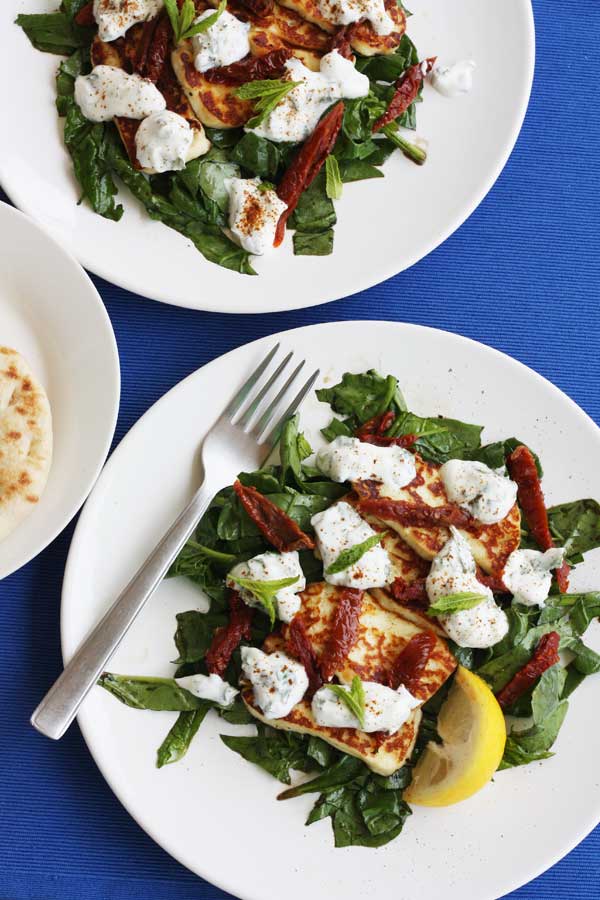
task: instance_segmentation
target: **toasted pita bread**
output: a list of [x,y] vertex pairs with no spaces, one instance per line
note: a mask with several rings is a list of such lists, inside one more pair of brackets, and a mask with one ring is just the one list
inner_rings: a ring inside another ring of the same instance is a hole
[[52,459],[52,424],[50,408],[47,395],[28,364],[19,353],[9,348],[0,346],[0,541],[8,535],[34,510],[45,487]]

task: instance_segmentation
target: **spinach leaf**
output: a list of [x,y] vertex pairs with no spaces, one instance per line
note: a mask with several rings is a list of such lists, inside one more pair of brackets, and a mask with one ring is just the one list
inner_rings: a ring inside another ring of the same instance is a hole
[[[469,453],[465,454],[464,458],[481,462],[493,469],[500,468],[505,465],[506,457],[510,455],[518,446],[522,445],[527,446],[523,441],[513,437],[503,441],[499,441],[477,448]],[[535,452],[531,451],[536,463],[536,466],[540,479],[543,475],[543,470],[539,458]]]
[[240,696],[238,695],[231,706],[227,708],[218,708],[219,716],[229,723],[238,725],[251,724],[256,721],[252,715],[248,710]]
[[374,122],[386,111],[387,102],[379,97],[371,90],[367,96],[345,102],[344,114],[342,126],[342,132],[350,141],[362,141],[371,140]]
[[440,464],[454,458],[462,458],[467,454],[479,448],[482,426],[464,423],[451,418],[437,417],[424,418],[408,411],[401,411],[396,417],[387,434],[394,436],[399,436],[407,434],[419,434],[419,438],[413,446],[425,459]]
[[359,758],[344,754],[339,760],[314,779],[296,786],[285,791],[279,795],[278,800],[290,799],[308,793],[328,791],[339,787],[353,780],[359,775],[364,773],[366,768]]
[[333,251],[334,241],[334,230],[331,228],[325,231],[316,233],[308,233],[296,231],[293,236],[293,247],[295,255],[324,256],[330,255]]
[[278,145],[249,131],[239,141],[232,150],[231,160],[250,174],[268,179],[275,179],[281,163],[281,155]]
[[234,148],[243,137],[244,133],[243,128],[223,129],[205,127],[205,132],[213,147],[217,147],[223,149],[229,149]]
[[172,565],[168,573],[168,577],[185,576],[197,583],[207,596],[218,604],[223,605],[226,594],[226,588],[224,582],[224,576],[238,559],[236,555],[221,552],[205,546],[192,539],[184,547]]
[[492,659],[477,669],[477,673],[487,681],[495,694],[499,692],[530,659],[532,652],[520,643],[510,650]]
[[330,425],[328,429],[323,429],[323,434],[331,432],[331,427],[338,429],[345,428],[338,433],[353,433],[357,427],[375,416],[385,412],[390,409],[400,416],[405,408],[405,404],[395,376],[383,377],[373,369],[359,374],[345,373],[340,383],[330,388],[316,390],[317,398],[322,402],[329,403],[334,412],[347,417],[341,425]]
[[392,82],[397,80],[409,66],[417,64],[419,60],[418,54],[415,46],[408,36],[404,34],[400,44],[393,54],[358,58],[356,62],[356,68],[369,77],[371,81],[376,81]]
[[229,205],[229,194],[225,184],[226,180],[230,178],[239,177],[240,173],[239,167],[233,162],[228,161],[222,150],[211,149],[210,153],[198,160],[199,186],[205,196],[210,200],[216,203],[221,212],[227,212]]
[[228,748],[238,753],[245,759],[259,766],[283,783],[291,784],[290,770],[310,771],[314,766],[313,760],[307,756],[305,738],[292,732],[277,730],[258,723],[257,728],[257,734],[253,736],[239,736],[221,735],[221,739]]
[[43,14],[19,14],[14,23],[22,28],[32,44],[36,49],[46,52],[62,55],[68,55],[78,48],[88,46],[91,42],[94,32],[94,28],[82,28],[76,25],[65,10],[53,13]]
[[176,664],[193,663],[203,660],[212,640],[216,628],[223,626],[227,623],[228,618],[226,614],[210,610],[205,613],[192,610],[176,614],[177,628],[174,637],[175,644],[179,654]]
[[158,749],[156,765],[159,768],[178,761],[184,757],[193,739],[204,719],[210,706],[207,702],[206,706],[193,711],[181,712],[162,743]]
[[596,501],[589,498],[577,501],[561,504],[550,508],[548,514],[550,528],[557,545],[565,547],[567,558],[577,557],[600,546],[600,504]]
[[321,739],[310,735],[306,750],[307,756],[314,760],[316,764],[315,768],[329,768],[339,756],[339,751]]
[[325,188],[325,175],[322,171],[314,180],[307,190],[302,193],[297,206],[289,221],[290,227],[302,232],[314,234],[323,232],[334,226],[337,220],[333,203],[327,196]]
[[172,202],[153,189],[153,184],[158,184],[156,180],[148,179],[141,173],[134,169],[124,151],[117,135],[113,131],[109,131],[108,151],[107,156],[110,168],[125,184],[145,208],[150,218],[157,220],[179,232],[192,241],[196,248],[210,261],[243,274],[256,274],[249,261],[249,254],[236,245],[223,234],[217,225],[206,224],[202,219],[207,217],[198,203],[197,207],[198,213],[197,218],[180,210]]
[[534,725],[524,730],[513,730],[509,736],[500,768],[507,768],[551,756],[550,749],[555,741],[567,711],[568,703],[565,699],[561,699],[567,675],[566,671],[560,664],[556,664],[543,673],[531,695],[531,712]]
[[302,462],[312,454],[312,448],[304,436],[299,430],[299,413],[287,420],[282,430],[279,444],[281,469],[279,480],[279,486],[284,488],[290,479],[295,482],[300,489],[304,489],[304,474],[302,470]]
[[160,711],[192,711],[204,708],[208,701],[198,698],[189,692],[179,687],[173,679],[144,676],[127,676],[106,672],[99,677],[98,684],[126,705],[133,708]]
[[[401,831],[406,819],[410,814],[410,808],[402,799],[401,789],[396,789],[377,776],[371,773],[361,775],[339,787],[322,794],[313,808],[306,823],[308,825],[327,817],[331,817],[336,848],[354,845],[373,847],[382,846],[395,838]],[[405,786],[403,778],[400,783]]]
[[367,179],[384,177],[383,172],[373,165],[363,160],[342,160],[339,165],[342,181],[345,183]]
[[354,432],[353,430],[347,422],[340,419],[333,418],[330,423],[331,424],[320,430],[325,439],[330,442],[339,436],[353,436]]

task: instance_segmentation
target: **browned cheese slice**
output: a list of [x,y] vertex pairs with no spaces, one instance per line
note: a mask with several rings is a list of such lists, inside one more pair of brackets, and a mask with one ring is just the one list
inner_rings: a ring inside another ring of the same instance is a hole
[[[497,573],[501,571],[508,556],[519,547],[521,538],[520,527],[520,513],[516,504],[503,521],[490,525],[485,525],[473,519],[471,524],[459,530],[467,540],[477,564],[487,573]],[[371,497],[399,500],[414,504],[436,507],[450,504],[439,472],[440,466],[424,460],[416,453],[415,458],[417,473],[415,480],[405,487],[391,493],[377,482],[364,482]],[[450,537],[450,531],[445,527],[420,528],[403,525],[391,519],[378,519],[389,528],[395,530],[414,551],[425,560],[432,560]]]
[[[388,775],[400,768],[411,754],[422,713],[417,709],[395,735],[367,734],[355,729],[339,729],[320,726],[314,721],[309,701],[301,701],[284,719],[266,720],[254,704],[252,688],[246,687],[241,694],[251,714],[275,728],[317,736],[339,749],[363,760],[368,767],[381,774]],[[336,674],[340,681],[349,682],[356,673],[365,681],[385,682],[396,658],[412,637],[425,629],[409,619],[394,601],[382,592],[377,595],[365,592],[356,640],[348,655],[345,663]],[[311,646],[317,658],[321,656],[330,636],[334,611],[343,589],[323,583],[311,584],[301,595],[302,605],[300,610]],[[438,635],[434,649],[425,668],[416,696],[423,703],[440,688],[454,670],[456,662],[443,640]],[[285,626],[282,637],[268,636],[263,648],[267,652],[285,648]],[[437,631],[427,622],[428,630]]]

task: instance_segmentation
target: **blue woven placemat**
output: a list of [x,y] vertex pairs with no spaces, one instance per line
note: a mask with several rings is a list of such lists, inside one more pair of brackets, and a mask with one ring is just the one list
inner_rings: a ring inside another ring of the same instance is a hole
[[[507,352],[553,381],[600,423],[600,314],[598,301],[600,246],[598,219],[600,132],[597,66],[593,64],[600,38],[600,4],[595,0],[566,5],[540,1],[537,6],[537,70],[531,105],[516,150],[498,183],[471,219],[446,243],[414,268],[371,290],[336,303],[304,311],[249,317],[197,313],[151,303],[95,278],[113,323],[120,352],[123,382],[117,441],[155,400],[187,374],[226,351],[255,338],[298,325],[341,319],[380,318],[428,324],[463,334]],[[62,574],[72,532],[72,525],[36,560],[0,584],[0,900],[216,900],[226,895],[183,869],[145,835],[115,799],[94,766],[75,725],[58,745],[45,740],[28,726],[28,715],[60,670],[59,609]],[[600,827],[553,869],[510,896],[517,898],[588,900],[599,897]],[[510,65],[511,49],[506,47],[506,66]]]

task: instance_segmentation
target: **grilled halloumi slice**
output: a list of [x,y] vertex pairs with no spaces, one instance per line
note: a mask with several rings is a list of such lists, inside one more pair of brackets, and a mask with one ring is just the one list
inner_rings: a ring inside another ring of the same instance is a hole
[[[485,572],[496,573],[501,571],[508,556],[519,547],[521,538],[519,509],[515,504],[505,519],[496,524],[485,525],[474,519],[472,525],[459,529],[468,542],[475,560]],[[405,487],[392,492],[375,482],[363,482],[362,490],[368,489],[370,496],[398,500],[435,507],[450,504],[439,472],[440,466],[422,459],[419,455],[415,454],[417,475],[414,481]],[[403,525],[392,520],[378,519],[382,523],[396,531],[411,548],[425,560],[432,560],[450,537],[450,531],[444,527],[417,528]]]
[[[365,681],[384,681],[399,654],[413,636],[425,630],[439,632],[428,623],[424,629],[411,621],[391,598],[382,593],[380,597],[370,593],[364,593],[357,638],[344,664],[336,674],[340,681],[348,683],[357,674]],[[398,732],[390,736],[367,734],[355,729],[339,729],[320,726],[314,721],[309,701],[301,701],[284,719],[266,720],[254,703],[252,689],[246,686],[242,692],[243,699],[252,715],[276,728],[317,736],[339,749],[361,759],[374,771],[387,776],[401,767],[412,751],[421,716],[417,708]],[[330,636],[334,611],[343,589],[323,583],[311,584],[300,596],[302,604],[300,611],[311,646],[317,658],[322,654]],[[428,661],[415,694],[424,703],[439,689],[455,669],[457,663],[440,636]],[[285,627],[282,637],[268,636],[263,648],[267,652],[285,648]]]
[[[406,28],[406,15],[395,0],[386,0],[385,6],[388,13],[395,23],[395,30],[388,35],[384,36],[376,34],[369,22],[365,21],[352,27],[350,33],[350,45],[357,52],[364,56],[393,53],[399,45]],[[320,12],[318,4],[313,0],[280,0],[281,5],[295,11],[307,21],[313,23],[332,35],[341,27],[331,22]]]
[[[228,11],[241,20],[250,23],[249,41],[252,56],[259,57],[278,49],[287,48],[309,68],[318,72],[321,56],[329,50],[331,41],[330,36],[317,27],[307,22],[298,14],[275,3],[270,15],[258,17],[242,6],[230,0]],[[239,99],[235,94],[236,86],[213,83],[195,68],[192,41],[188,40],[180,43],[174,50],[171,58],[174,72],[190,104],[198,118],[208,127],[231,128],[243,126],[252,115],[254,103]]]
[[[196,116],[177,80],[168,59],[162,76],[157,83],[157,87],[164,96],[168,110],[177,113],[187,120],[193,131],[193,140],[187,155],[187,162],[207,153],[211,145],[207,138],[202,124]],[[91,61],[93,66],[106,65],[125,69],[130,72],[134,66],[137,48],[143,34],[143,25],[136,25],[129,29],[126,36],[109,43],[104,42],[96,35],[91,46]],[[135,136],[140,124],[138,120],[117,116],[115,123],[133,166],[140,169],[136,153]],[[153,170],[141,169],[147,174],[154,174]]]

